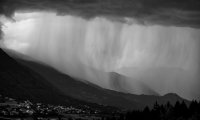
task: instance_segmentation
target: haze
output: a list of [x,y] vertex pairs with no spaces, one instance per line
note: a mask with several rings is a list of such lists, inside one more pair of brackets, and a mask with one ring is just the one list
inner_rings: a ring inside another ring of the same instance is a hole
[[46,64],[64,73],[82,80],[86,80],[105,88],[112,89],[119,91],[137,94],[158,94],[162,95],[171,92],[176,93],[185,98],[190,99],[200,99],[199,85],[200,87],[199,74],[200,70],[199,65],[200,29],[196,28],[186,27],[167,26],[146,24],[139,24],[134,18],[123,18],[125,22],[104,17],[95,17],[91,19],[85,19],[81,17],[69,15],[61,16],[56,15],[56,13],[41,12],[19,13],[19,12],[14,15],[15,22],[1,17],[1,20],[4,24],[2,29],[4,33],[3,41],[1,41],[1,47],[13,50],[32,58],[32,60]]

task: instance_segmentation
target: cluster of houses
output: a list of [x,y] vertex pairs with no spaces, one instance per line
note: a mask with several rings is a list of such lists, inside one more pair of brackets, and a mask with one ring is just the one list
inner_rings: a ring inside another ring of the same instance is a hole
[[0,95],[0,115],[3,116],[1,115],[6,116],[14,116],[22,114],[31,115],[34,113],[34,110],[32,109],[31,108],[32,103],[29,101],[28,100],[20,103],[18,102],[14,99],[8,97],[4,97]]
[[67,115],[78,114],[98,114],[99,110],[91,111],[89,107],[90,106],[84,105],[84,109],[78,108],[71,106],[52,105],[48,104],[38,103],[33,103],[30,101],[29,100],[21,101],[20,102],[12,98],[2,96],[1,94],[0,96],[0,117],[38,117],[54,117],[56,116],[58,118],[64,115],[67,116]]

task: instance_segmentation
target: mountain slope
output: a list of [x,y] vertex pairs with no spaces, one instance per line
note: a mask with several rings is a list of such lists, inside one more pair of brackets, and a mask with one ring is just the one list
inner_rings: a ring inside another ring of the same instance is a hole
[[29,68],[25,66],[20,64],[15,60],[8,55],[1,49],[0,50],[0,94],[4,96],[6,96],[17,99],[18,100],[30,100],[33,102],[41,102],[47,104],[64,105],[68,106],[69,105],[71,106],[84,108],[85,105],[89,106],[90,110],[96,109],[94,110],[108,111],[113,112],[111,111],[119,110],[113,107],[107,107],[100,105],[83,101],[75,99],[62,93],[59,89],[56,88],[39,74],[35,72]]
[[[33,70],[38,73],[46,79],[53,86],[63,92],[66,96],[70,96],[77,99],[89,102],[118,107],[120,108],[133,109],[141,109],[145,107],[147,105],[151,107],[156,101],[161,104],[163,104],[169,101],[170,103],[174,104],[177,100],[180,101],[184,100],[180,97],[175,94],[171,94],[163,96],[143,95],[137,95],[122,93],[106,89],[104,89],[100,87],[88,82],[84,82],[76,80],[76,79],[69,76],[61,73],[50,67],[34,62],[24,60],[17,58],[17,61],[26,66],[31,68]],[[189,101],[185,100],[186,103],[189,103],[187,102]]]
[[22,65],[21,65],[9,56],[1,49],[0,50],[0,93],[7,96],[16,98],[17,99],[30,99],[34,101],[35,102],[42,102],[54,104],[58,104],[60,103],[67,104],[71,103],[72,100],[69,98],[63,95],[59,90],[55,88],[50,84],[45,79],[35,72],[26,67]]

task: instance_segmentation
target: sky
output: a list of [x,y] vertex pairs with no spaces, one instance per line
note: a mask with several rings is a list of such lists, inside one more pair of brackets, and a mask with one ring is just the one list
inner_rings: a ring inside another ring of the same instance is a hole
[[54,12],[46,12],[15,12],[13,18],[15,21],[9,20],[2,16],[1,15],[0,19],[3,24],[2,30],[4,34],[0,44],[2,48],[10,49],[25,55],[33,60],[46,64],[53,67],[61,72],[82,80],[86,80],[105,88],[112,89],[118,91],[136,94],[150,94],[163,95],[169,93],[175,93],[187,99],[200,99],[200,63],[199,59],[200,37],[200,29],[187,26],[176,26],[172,25],[168,26],[160,24],[150,24],[152,23],[141,24],[137,19],[126,17],[121,18],[122,21],[117,20],[115,17],[111,18],[103,16],[98,16],[88,19],[79,16],[69,15],[58,15]]

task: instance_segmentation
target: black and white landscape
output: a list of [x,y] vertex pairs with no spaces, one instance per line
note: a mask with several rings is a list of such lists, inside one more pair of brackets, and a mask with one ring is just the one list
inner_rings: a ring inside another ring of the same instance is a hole
[[2,0],[0,3],[0,23],[1,27],[0,54],[0,119],[46,119],[83,120],[87,119],[92,120],[145,120],[149,119],[158,120],[196,120],[200,119],[200,59],[200,2],[197,0],[125,0],[55,0]]

